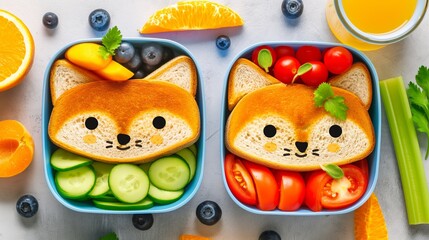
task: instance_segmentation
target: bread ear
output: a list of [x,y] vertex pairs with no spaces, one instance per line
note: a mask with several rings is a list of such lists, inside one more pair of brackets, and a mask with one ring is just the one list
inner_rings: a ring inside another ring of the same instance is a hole
[[372,100],[372,81],[370,73],[365,64],[360,62],[353,64],[349,70],[342,74],[335,76],[327,81],[333,86],[338,87],[349,91],[356,95],[361,101],[364,106],[367,110],[370,108]]
[[178,86],[189,92],[191,95],[195,96],[197,88],[197,72],[195,64],[191,58],[183,55],[174,58],[166,63],[144,78],[146,80],[157,80],[169,82]]
[[233,65],[229,75],[228,84],[228,109],[231,111],[235,106],[245,95],[258,89],[272,84],[280,83],[280,81],[273,77],[251,61],[244,58],[240,58]]

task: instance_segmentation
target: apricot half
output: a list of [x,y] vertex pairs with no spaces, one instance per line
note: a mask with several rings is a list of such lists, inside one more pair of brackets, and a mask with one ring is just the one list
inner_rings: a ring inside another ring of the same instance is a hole
[[15,120],[5,120],[0,122],[0,178],[12,177],[22,172],[29,166],[32,161],[34,152],[34,142],[30,134],[27,130],[24,125],[19,122]]

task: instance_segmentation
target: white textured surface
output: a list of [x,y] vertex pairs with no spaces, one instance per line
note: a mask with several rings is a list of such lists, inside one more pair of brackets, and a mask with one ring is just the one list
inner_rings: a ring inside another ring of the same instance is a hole
[[[232,58],[245,47],[260,41],[284,40],[336,41],[330,33],[324,17],[325,0],[305,0],[305,10],[300,20],[292,22],[286,21],[280,10],[281,0],[219,0],[239,13],[246,20],[242,29],[224,29],[196,32],[186,32],[152,35],[156,37],[164,37],[177,41],[193,52],[200,65],[205,86],[207,114],[207,140],[204,180],[195,197],[187,205],[173,212],[155,215],[154,227],[147,231],[136,230],[132,225],[130,215],[93,215],[74,212],[64,207],[54,199],[46,184],[43,171],[41,132],[41,107],[43,74],[50,57],[65,44],[78,39],[98,36],[88,26],[88,13],[97,8],[104,8],[110,12],[112,19],[111,25],[117,25],[126,37],[139,37],[137,30],[155,11],[177,1],[129,0],[125,1],[103,0],[86,1],[82,0],[36,0],[32,1],[20,0],[9,1],[1,0],[0,7],[14,13],[28,25],[35,39],[36,53],[33,67],[23,84],[11,90],[0,93],[0,119],[15,119],[24,123],[34,137],[36,146],[34,162],[24,173],[10,179],[0,179],[0,239],[94,239],[114,230],[123,239],[177,239],[181,233],[199,234],[219,239],[256,239],[263,230],[272,229],[278,231],[284,239],[353,239],[353,214],[339,216],[317,217],[283,217],[254,215],[241,209],[228,196],[221,180],[219,145],[219,137],[222,88],[227,67]],[[389,233],[391,239],[429,239],[429,226],[408,226],[399,174],[387,122],[383,111],[381,159],[379,178],[375,191],[383,208]],[[381,80],[402,74],[406,81],[413,79],[420,64],[429,65],[429,20],[427,16],[418,29],[406,40],[377,51],[366,53],[374,64]],[[195,218],[195,209],[200,202],[209,198],[219,203],[223,211],[222,221],[213,226],[204,226]],[[31,219],[25,219],[16,214],[15,203],[18,197],[29,192],[38,198],[40,206],[37,216]],[[54,11],[59,17],[59,27],[54,31],[47,31],[42,24],[42,15],[48,11]],[[231,48],[225,52],[217,51],[214,39],[221,34],[228,34],[232,40]],[[426,140],[421,140],[422,154],[425,149]],[[429,175],[429,160],[423,163]]]

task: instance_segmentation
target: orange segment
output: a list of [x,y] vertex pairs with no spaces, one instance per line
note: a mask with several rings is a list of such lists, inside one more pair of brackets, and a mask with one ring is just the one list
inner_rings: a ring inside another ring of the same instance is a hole
[[375,239],[379,240],[388,239],[388,234],[386,225],[382,211],[377,198],[374,192],[367,201],[360,208],[355,211],[354,219],[355,227],[355,240],[370,240]]
[[196,235],[184,234],[180,235],[180,236],[179,240],[210,240],[210,238],[205,237]]
[[243,20],[236,12],[224,5],[208,1],[183,1],[162,9],[153,14],[141,29],[140,33],[144,34],[174,31],[210,29],[241,26],[243,25]]
[[10,13],[0,9],[0,87],[0,92],[11,88],[15,86],[23,80],[25,76],[31,68],[34,56],[34,42],[31,33],[23,22],[18,18]]
[[4,121],[0,121],[0,178],[5,177],[11,177],[16,175],[22,172],[29,166],[32,161],[34,152],[34,143],[32,137],[22,124],[17,121],[13,120],[6,120]]

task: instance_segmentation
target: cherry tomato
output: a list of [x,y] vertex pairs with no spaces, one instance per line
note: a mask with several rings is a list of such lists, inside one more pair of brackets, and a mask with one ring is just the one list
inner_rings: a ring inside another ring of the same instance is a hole
[[228,153],[225,158],[224,167],[226,179],[229,188],[234,196],[242,203],[252,205],[256,205],[257,201],[256,194],[256,190],[251,176],[245,167],[240,159],[235,157],[233,154]]
[[322,55],[320,49],[314,46],[302,46],[300,47],[299,47],[296,53],[296,57],[301,64],[312,61],[321,61],[322,59]]
[[300,76],[301,80],[307,85],[309,86],[313,86],[317,87],[320,84],[327,81],[329,73],[326,67],[322,62],[318,61],[311,61],[308,63],[312,64],[312,69],[304,74]]
[[320,211],[324,208],[333,209],[343,208],[349,206],[358,200],[363,195],[366,190],[368,182],[368,178],[366,177],[361,169],[351,164],[348,164],[341,167],[344,173],[344,177],[340,179],[333,179],[328,174],[321,170],[318,170],[311,173],[308,178],[306,187],[305,204],[313,211]]
[[279,59],[278,59],[274,66],[273,73],[274,71],[274,77],[278,79],[280,81],[287,84],[291,83],[294,77],[297,72],[300,65],[299,61],[295,58],[290,56],[285,56]]
[[264,210],[271,210],[275,209],[278,205],[279,201],[279,193],[277,183],[275,178],[273,174],[270,169],[266,167],[249,161],[243,160],[244,165],[249,172],[253,179],[256,188],[257,198],[257,208]]
[[262,49],[266,49],[270,51],[272,59],[272,64],[274,65],[277,59],[276,53],[274,49],[271,47],[267,45],[262,45],[264,46],[260,46],[254,49],[252,53],[252,62],[253,62],[259,66],[263,68],[259,63],[258,61],[258,57],[259,53]]
[[284,56],[293,56],[295,55],[295,51],[292,47],[288,46],[285,46],[281,45],[283,46],[278,46],[274,48],[276,55],[278,59]]
[[279,189],[280,194],[278,208],[285,211],[292,211],[296,210],[301,207],[304,200],[305,194],[305,184],[303,176],[299,172],[285,171],[276,171],[275,176]]
[[329,72],[333,73],[334,74],[341,74],[348,70],[352,65],[353,63],[353,57],[349,50],[343,47],[339,46],[335,47],[334,47],[327,50],[324,56],[324,60],[323,60]]

